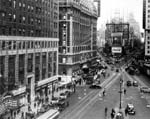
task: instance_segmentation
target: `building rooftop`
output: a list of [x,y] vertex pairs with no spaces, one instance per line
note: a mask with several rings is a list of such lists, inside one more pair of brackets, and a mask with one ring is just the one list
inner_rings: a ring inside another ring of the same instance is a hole
[[94,4],[91,0],[80,0],[80,5],[83,6],[84,6],[84,8],[93,14],[97,14],[98,13],[96,8]]
[[60,6],[64,6],[63,7],[67,5],[74,5],[79,7],[87,12],[91,13],[90,14],[98,16],[98,10],[97,10],[95,5],[93,4],[95,3],[90,0],[59,0],[59,2]]

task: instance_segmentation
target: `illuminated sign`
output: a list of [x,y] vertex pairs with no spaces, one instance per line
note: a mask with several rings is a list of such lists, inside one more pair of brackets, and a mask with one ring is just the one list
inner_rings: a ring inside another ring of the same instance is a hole
[[111,33],[111,36],[114,37],[121,36],[119,37],[123,36],[123,33],[121,32],[117,32],[115,33]]
[[122,47],[112,47],[112,53],[122,53]]

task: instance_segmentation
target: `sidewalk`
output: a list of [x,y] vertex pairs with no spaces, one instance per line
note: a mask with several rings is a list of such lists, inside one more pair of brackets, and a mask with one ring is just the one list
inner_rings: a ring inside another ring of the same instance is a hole
[[115,119],[118,112],[122,112],[123,114],[124,119],[129,119],[129,116],[127,115],[125,115],[125,110],[124,112],[125,108],[118,109],[120,108],[117,107],[114,109],[116,113],[115,114],[115,118],[113,119]]
[[[28,109],[29,104],[28,104],[24,105],[24,106],[20,108],[20,112],[16,115],[17,116],[13,118],[16,119],[23,119],[22,116],[23,114],[24,116],[25,117],[26,117],[25,114],[26,116],[26,112],[29,112]],[[38,106],[38,101],[34,101],[34,104],[36,105],[31,105],[33,106],[29,105],[31,106],[33,114],[34,112],[36,116],[38,114],[38,110],[41,109],[42,105],[42,104],[41,102]],[[107,71],[106,75],[107,73],[106,77],[101,77],[100,80],[101,83],[105,83],[103,82],[105,81],[109,78],[113,76],[112,75],[113,73],[109,71]],[[65,88],[64,89],[57,91],[59,92],[55,91],[54,93],[54,97],[59,97],[60,93],[62,93],[66,91],[67,90],[69,89]],[[86,85],[86,82],[82,81],[81,86],[80,84],[76,84],[76,87],[81,87]],[[51,99],[51,95],[47,96],[49,97],[49,103]],[[25,118],[23,118],[25,119],[27,118]]]

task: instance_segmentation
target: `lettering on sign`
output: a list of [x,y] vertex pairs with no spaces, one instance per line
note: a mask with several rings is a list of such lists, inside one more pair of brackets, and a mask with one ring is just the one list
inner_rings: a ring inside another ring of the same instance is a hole
[[122,48],[120,47],[112,47],[112,53],[121,53],[122,52]]

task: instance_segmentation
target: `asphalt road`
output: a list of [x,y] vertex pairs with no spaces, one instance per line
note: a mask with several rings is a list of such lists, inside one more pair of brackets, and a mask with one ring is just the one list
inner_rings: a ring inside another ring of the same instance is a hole
[[[60,115],[59,119],[105,119],[104,110],[106,106],[108,109],[107,119],[111,119],[110,118],[111,109],[113,108],[117,111],[119,107],[120,102],[119,104],[120,97],[119,99],[120,80],[120,76],[118,72],[117,78],[112,78],[114,79],[109,82],[106,82],[106,95],[105,97],[101,97],[100,95],[102,92],[102,90],[90,90],[90,91],[87,95],[83,97],[74,105],[69,108],[65,112]],[[134,116],[130,115],[124,118],[127,119],[150,119],[150,108],[146,107],[147,103],[146,99],[145,99],[143,94],[140,93],[139,88],[140,87],[126,87],[126,81],[129,80],[134,80],[133,77],[127,76],[125,72],[124,74],[122,74],[124,81],[124,89],[125,87],[127,91],[126,94],[122,94],[122,109],[124,109],[126,107],[127,103],[133,103],[135,107],[136,113]],[[83,90],[84,92],[84,89]]]
[[[105,101],[106,105],[109,101],[110,103],[109,97],[108,96],[110,96],[111,98],[111,95],[106,96],[108,95],[105,96],[107,97],[104,97],[104,99],[99,96],[99,94],[101,94],[103,90],[102,89],[100,90],[93,90],[89,93],[83,98],[78,102],[63,113],[60,115],[59,119],[81,119],[85,117],[87,119],[92,119],[90,118],[83,115],[86,114],[89,109],[95,104],[97,105],[96,103],[102,102],[103,107],[105,105],[103,104]],[[113,86],[111,86],[113,83],[117,78],[113,78],[114,80],[111,79],[110,81],[110,79],[103,83],[104,85],[102,86],[106,86],[106,89],[107,90],[108,90],[107,88],[111,88]],[[102,112],[101,110],[102,114],[101,116],[104,118],[103,111]],[[118,75],[114,75],[118,77],[120,76],[119,72]],[[114,104],[113,100],[112,102],[112,104]],[[103,110],[105,109],[99,108]],[[117,95],[119,94],[117,93],[116,93]],[[93,106],[96,107],[98,106]],[[94,112],[96,111],[91,111]],[[115,95],[114,99],[115,97],[116,97]],[[114,100],[115,101],[117,99]],[[93,119],[95,118],[91,118]]]
[[[133,117],[132,115],[128,116],[128,119],[150,119],[150,108],[147,107],[147,100],[145,98],[146,95],[150,95],[150,94],[146,94],[140,93],[139,87],[134,87],[132,86],[127,88],[126,87],[127,91],[126,95],[124,95],[124,101],[123,103],[124,107],[125,107],[127,103],[133,103],[135,107],[136,111],[136,113]],[[125,75],[125,79],[129,80],[133,80],[131,81],[135,80],[134,77],[133,77],[129,75],[127,75],[129,76]]]

